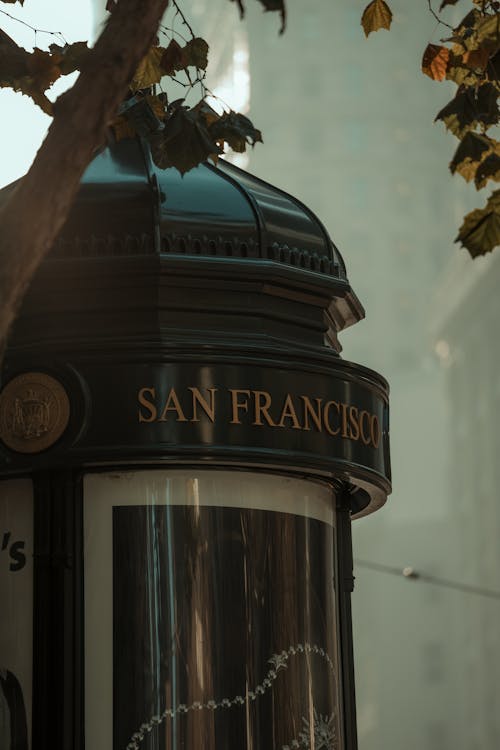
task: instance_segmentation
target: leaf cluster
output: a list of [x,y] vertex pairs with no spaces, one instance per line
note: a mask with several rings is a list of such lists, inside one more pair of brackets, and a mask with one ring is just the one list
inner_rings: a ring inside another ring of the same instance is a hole
[[176,74],[183,71],[191,82],[190,68],[198,75],[207,68],[209,47],[205,39],[194,37],[182,46],[174,39],[165,47],[154,45],[141,62],[131,82],[131,97],[123,106],[118,116],[111,126],[117,140],[140,135],[150,141],[153,159],[160,168],[175,167],[183,174],[209,158],[215,163],[224,150],[225,143],[236,152],[244,152],[247,146],[263,141],[261,134],[246,116],[232,111],[219,114],[202,98],[194,107],[188,107],[182,98],[169,103],[166,93],[152,94],[149,87],[159,83],[165,75],[175,79]]
[[66,75],[80,69],[90,51],[85,42],[79,42],[62,47],[53,44],[48,52],[35,47],[34,52],[29,52],[13,43],[6,35],[0,34],[0,87],[9,87],[30,97],[47,114],[52,114],[52,103],[48,98],[45,93],[61,75]]
[[248,146],[262,141],[261,133],[245,115],[232,111],[218,114],[203,98],[193,107],[186,106],[183,99],[177,100],[169,104],[165,94],[155,95],[140,92],[130,99],[120,116],[111,124],[116,140],[139,135],[149,140],[154,162],[161,168],[175,167],[182,175],[209,158],[216,164],[218,158],[224,151],[224,143],[237,152],[244,152]]
[[[226,145],[236,152],[244,152],[248,146],[262,141],[262,135],[247,117],[232,110],[219,114],[206,102],[204,80],[208,63],[209,47],[205,40],[195,35],[176,1],[172,0],[172,5],[191,35],[191,39],[179,42],[172,33],[167,46],[155,42],[138,66],[130,83],[130,94],[109,126],[116,140],[138,136],[149,139],[154,161],[161,168],[175,167],[183,174],[207,159],[216,162]],[[47,51],[36,48],[31,53],[20,47],[0,30],[0,87],[8,87],[27,95],[48,114],[53,114],[53,105],[45,93],[59,77],[83,68],[92,52],[84,42],[60,46],[53,43]],[[156,93],[155,88],[166,76],[191,90],[196,83],[201,84],[203,96],[195,106],[187,106],[184,98],[169,102],[166,93]],[[281,14],[283,30],[286,18],[285,0],[259,0],[266,11],[276,11]],[[116,0],[107,0],[106,9],[112,14],[116,8]],[[242,14],[245,10],[243,0],[236,0]],[[177,77],[183,75],[184,83]],[[16,0],[2,0],[9,3]],[[164,34],[167,27],[161,27]]]
[[[500,3],[495,0],[470,0],[473,6],[446,38],[439,44],[428,44],[422,57],[422,71],[434,81],[450,80],[458,86],[453,98],[435,116],[460,142],[450,163],[450,172],[459,174],[467,181],[473,181],[478,191],[491,182],[500,182],[500,143],[487,132],[500,122],[500,109],[498,103],[500,88]],[[500,191],[495,191],[489,198],[485,207],[471,212],[465,217],[456,240],[466,247],[473,257],[489,252],[500,243]],[[459,0],[442,0],[439,10],[456,5]]]

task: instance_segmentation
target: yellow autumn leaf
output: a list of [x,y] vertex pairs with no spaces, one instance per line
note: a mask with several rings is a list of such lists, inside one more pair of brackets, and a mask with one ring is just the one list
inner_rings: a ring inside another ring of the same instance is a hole
[[370,33],[381,29],[385,29],[389,30],[392,22],[392,13],[385,0],[372,0],[364,10],[361,21],[365,34],[368,37]]
[[468,249],[470,254],[473,258],[491,252],[494,248],[500,244],[500,190],[496,190],[489,198],[484,209],[476,209],[466,215],[455,242],[460,242],[462,246]]
[[150,87],[159,82],[164,74],[164,71],[161,66],[161,61],[165,52],[165,48],[161,47],[152,47],[140,63],[129,87],[134,91]]

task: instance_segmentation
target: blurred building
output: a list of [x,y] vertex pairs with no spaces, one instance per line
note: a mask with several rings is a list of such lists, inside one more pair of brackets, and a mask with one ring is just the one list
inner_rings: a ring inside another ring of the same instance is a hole
[[[500,439],[498,426],[500,417],[500,340],[499,336],[500,320],[500,254],[497,249],[492,255],[472,261],[464,251],[450,263],[438,293],[446,301],[436,317],[436,347],[446,377],[448,430],[452,456],[456,458],[450,468],[450,486],[454,502],[454,512],[457,522],[457,546],[460,550],[456,573],[460,580],[477,584],[493,591],[499,591],[500,549],[500,463],[498,459]],[[483,596],[470,599],[467,606],[453,613],[459,629],[458,642],[463,650],[458,680],[461,688],[460,704],[464,713],[464,739],[471,750],[498,747],[500,735],[500,715],[498,711],[497,687],[500,682],[500,632],[498,625],[500,603],[498,599]]]

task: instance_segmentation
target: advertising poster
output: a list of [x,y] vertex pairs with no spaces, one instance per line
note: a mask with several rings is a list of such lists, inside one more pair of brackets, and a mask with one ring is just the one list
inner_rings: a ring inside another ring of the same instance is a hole
[[0,630],[0,750],[29,750],[31,745],[32,665],[33,571],[33,496],[31,480],[9,480],[0,482],[0,599],[1,605]]
[[230,747],[318,750],[337,750],[340,746],[334,581],[333,496],[320,485],[281,477],[209,472],[197,477],[153,472],[89,477],[85,489],[85,551],[86,567],[87,743],[96,750],[213,750]]

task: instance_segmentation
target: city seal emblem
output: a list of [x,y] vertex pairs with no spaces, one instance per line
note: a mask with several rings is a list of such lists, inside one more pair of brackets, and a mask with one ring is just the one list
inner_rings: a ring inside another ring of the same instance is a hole
[[51,447],[62,435],[68,424],[70,411],[69,399],[63,386],[54,378],[44,373],[30,372],[15,377],[4,387],[0,394],[0,438],[9,449],[22,453],[37,453]]

